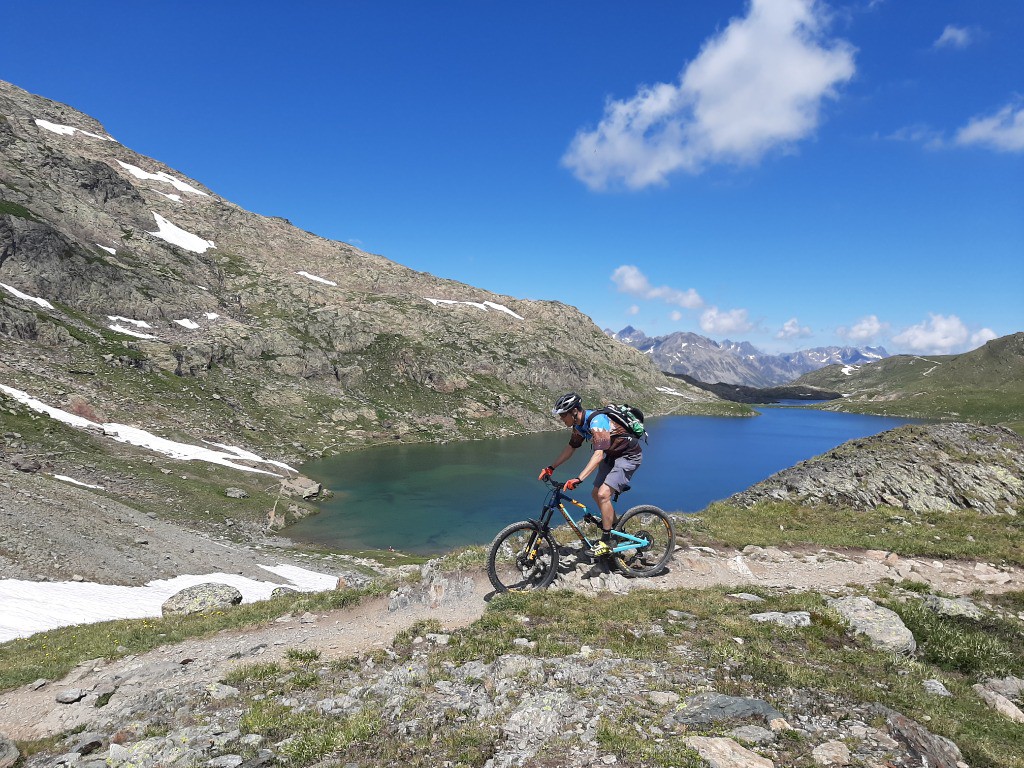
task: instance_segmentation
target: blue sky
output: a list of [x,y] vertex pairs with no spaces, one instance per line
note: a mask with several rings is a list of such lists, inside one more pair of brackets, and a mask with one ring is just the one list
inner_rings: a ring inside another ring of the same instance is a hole
[[1019,0],[755,0],[616,2],[413,2],[51,2],[41,0],[5,8],[0,78],[91,114],[121,143],[170,165],[240,205],[421,270],[512,296],[569,302],[614,331],[630,324],[656,336],[683,329],[780,352],[828,344],[885,345],[890,352],[961,352],[992,338],[1024,329],[1024,6]]

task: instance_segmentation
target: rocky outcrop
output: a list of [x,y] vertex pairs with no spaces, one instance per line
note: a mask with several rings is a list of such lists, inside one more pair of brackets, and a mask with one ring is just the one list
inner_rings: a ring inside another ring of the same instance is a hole
[[800,463],[728,499],[729,503],[747,506],[763,501],[782,500],[808,504],[830,504],[864,510],[884,505],[919,512],[970,509],[986,514],[1013,513],[1024,510],[1024,437],[1002,427],[949,423],[908,425],[872,437],[850,441],[825,454]]

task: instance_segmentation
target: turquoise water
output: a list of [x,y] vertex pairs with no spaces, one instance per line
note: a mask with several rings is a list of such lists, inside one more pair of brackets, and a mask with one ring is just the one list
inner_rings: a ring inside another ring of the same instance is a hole
[[[334,490],[336,497],[322,504],[322,512],[287,529],[287,535],[297,541],[338,549],[393,548],[419,554],[437,554],[462,546],[487,543],[508,522],[537,516],[546,487],[536,480],[537,472],[556,457],[568,439],[568,429],[555,432],[489,440],[438,444],[382,446],[341,455],[303,466],[302,471]],[[619,511],[640,503],[652,503],[668,511],[695,512],[775,473],[851,439],[868,436],[910,422],[905,419],[836,413],[791,407],[761,409],[761,416],[748,418],[674,416],[648,420],[649,441],[631,490],[619,500]],[[590,452],[586,444],[554,477],[565,480],[583,467]],[[576,498],[593,507],[586,481]]]

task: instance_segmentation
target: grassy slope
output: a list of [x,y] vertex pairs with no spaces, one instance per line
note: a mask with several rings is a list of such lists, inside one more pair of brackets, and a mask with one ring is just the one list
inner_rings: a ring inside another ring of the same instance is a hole
[[802,376],[796,383],[839,391],[850,396],[825,406],[829,409],[924,418],[956,419],[1004,425],[1024,433],[1024,332],[991,341],[978,349],[964,354],[943,356],[896,356],[844,373],[843,366],[833,366]]

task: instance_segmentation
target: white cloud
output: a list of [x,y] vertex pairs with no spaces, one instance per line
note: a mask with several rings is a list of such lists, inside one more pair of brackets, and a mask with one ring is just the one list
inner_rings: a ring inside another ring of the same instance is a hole
[[620,292],[646,299],[657,299],[689,309],[697,309],[704,305],[703,300],[693,288],[683,291],[666,286],[656,287],[651,286],[649,280],[635,265],[622,265],[612,273],[611,278]]
[[816,0],[751,0],[747,17],[732,19],[724,31],[707,40],[698,56],[680,74],[678,84],[643,85],[630,100],[608,100],[601,123],[593,130],[579,130],[561,161],[578,179],[597,191],[619,181],[632,190],[666,182],[666,175],[681,170],[696,174],[711,162],[756,163],[767,151],[805,138],[817,128],[822,100],[836,95],[835,87],[851,78],[855,72],[853,47],[847,41],[823,39],[828,9]]
[[776,334],[776,338],[781,339],[804,338],[813,335],[811,329],[806,326],[800,326],[798,319],[794,317],[784,323],[780,331]]
[[935,354],[949,354],[972,349],[996,337],[995,333],[990,328],[984,328],[972,334],[957,315],[944,316],[939,314],[929,313],[929,319],[922,323],[911,326],[893,337],[893,342],[910,351],[915,352]]
[[640,313],[640,306],[634,304],[628,308],[627,313],[634,316]]
[[1024,152],[1024,105],[1008,104],[993,115],[973,117],[967,125],[959,130],[954,138],[957,145],[977,145],[1004,152]]
[[994,339],[998,338],[998,336],[993,330],[986,327],[971,335],[970,342],[971,348],[976,348]]
[[670,313],[670,318],[673,322],[677,322],[681,320],[683,316],[682,313],[677,310],[675,310]]
[[727,334],[750,331],[753,326],[748,319],[748,311],[744,309],[734,309],[724,313],[715,306],[711,306],[700,317],[700,326],[707,334]]
[[880,334],[889,328],[889,324],[880,321],[877,316],[872,314],[864,317],[857,321],[851,328],[841,327],[837,328],[836,333],[840,336],[845,338],[853,342],[870,343]]
[[947,25],[940,36],[933,44],[936,48],[950,47],[955,48],[966,48],[973,40],[973,35],[969,29],[951,25]]

